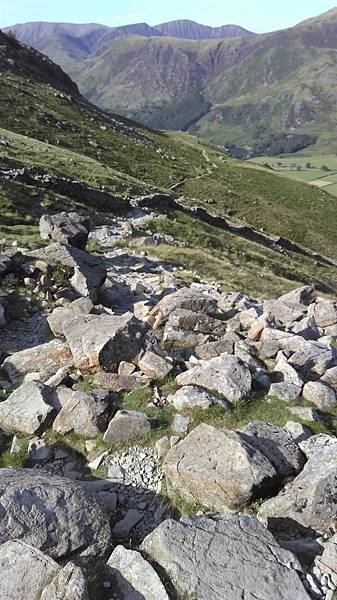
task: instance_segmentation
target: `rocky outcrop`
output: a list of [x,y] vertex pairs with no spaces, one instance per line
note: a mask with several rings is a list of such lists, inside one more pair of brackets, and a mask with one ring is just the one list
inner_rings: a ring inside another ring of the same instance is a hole
[[303,569],[292,553],[281,548],[270,533],[253,517],[241,514],[234,515],[228,514],[220,515],[214,514],[195,517],[185,517],[179,522],[168,519],[143,541],[142,549],[165,571],[172,582],[179,597],[192,597],[198,600],[208,600],[250,598],[258,598],[262,600],[309,600],[309,596],[303,586],[299,575]]
[[39,224],[40,235],[43,240],[51,240],[79,248],[84,249],[86,245],[90,229],[90,220],[87,216],[82,216],[76,213],[58,213],[60,214],[48,215],[46,214],[41,216]]

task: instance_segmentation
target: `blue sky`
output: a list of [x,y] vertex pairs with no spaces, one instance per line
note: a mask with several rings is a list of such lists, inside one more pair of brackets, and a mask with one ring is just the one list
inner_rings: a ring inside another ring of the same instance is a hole
[[257,32],[263,32],[270,31],[293,25],[300,21],[328,10],[337,5],[337,0],[330,2],[326,0],[233,0],[211,0],[200,2],[196,0],[169,0],[164,2],[160,0],[87,0],[0,0],[0,27],[26,21],[59,21],[79,23],[92,22],[102,23],[111,26],[140,22],[147,22],[152,25],[169,20],[188,18],[209,25],[220,25],[228,23],[234,23]]

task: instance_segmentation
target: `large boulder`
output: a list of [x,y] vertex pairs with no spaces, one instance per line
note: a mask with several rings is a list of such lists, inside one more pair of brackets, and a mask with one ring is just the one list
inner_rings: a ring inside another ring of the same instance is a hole
[[305,305],[278,300],[266,300],[263,305],[264,311],[267,313],[271,314],[277,324],[278,323],[284,325],[290,324],[302,319],[307,313],[308,309]]
[[86,561],[105,554],[109,550],[111,533],[107,516],[101,507],[91,495],[81,486],[72,481],[40,471],[28,469],[5,469],[0,470],[0,536],[2,543],[11,540],[18,539],[30,544],[55,559],[64,559],[70,556]]
[[81,297],[74,301],[67,307],[56,307],[50,314],[47,318],[48,323],[51,330],[55,336],[64,336],[63,329],[64,325],[75,317],[89,314],[93,311],[94,307],[92,301],[88,298]]
[[289,532],[289,530],[310,536],[328,532],[335,521],[336,517],[337,489],[337,439],[323,434],[312,437],[301,443],[301,447],[308,459],[301,473],[282,491],[275,497],[268,500],[261,507],[257,517],[275,533]]
[[273,465],[278,475],[282,478],[297,475],[303,468],[306,460],[304,455],[288,430],[271,424],[259,421],[255,421],[248,424],[240,433],[248,443],[260,451]]
[[139,552],[127,549],[120,545],[115,548],[107,563],[118,589],[120,600],[135,600],[143,598],[147,600],[169,600],[169,597],[162,582],[154,569],[142,556]]
[[314,308],[314,317],[318,327],[324,329],[337,323],[337,302],[334,300],[324,300],[316,304]]
[[61,410],[57,416],[53,424],[53,429],[59,433],[64,434],[71,432],[78,434],[88,439],[95,437],[106,430],[109,416],[109,396],[104,390],[93,390],[88,392],[75,391],[69,400]]
[[89,315],[76,317],[65,324],[63,328],[64,334],[69,345],[76,366],[82,369],[101,368],[107,371],[116,371],[120,362],[134,360],[142,348],[142,343],[149,328],[145,323],[138,319],[129,311],[122,316],[98,315]]
[[74,270],[74,276],[69,280],[72,287],[80,296],[89,297],[95,304],[98,298],[98,290],[104,282],[106,278],[106,270],[102,258],[97,255],[90,254],[82,250],[70,245],[65,245],[56,243],[49,246],[31,251],[26,255],[34,257],[47,263],[55,266],[59,264]]
[[173,364],[165,358],[158,355],[151,351],[147,351],[140,359],[138,365],[140,369],[145,375],[155,379],[163,379],[171,372],[173,368]]
[[327,410],[333,407],[337,404],[337,400],[335,391],[331,388],[323,381],[317,380],[319,381],[311,381],[306,384],[303,389],[303,396],[307,401],[311,402],[315,405],[322,410]]
[[37,381],[33,381],[25,383],[14,391],[5,401],[0,403],[0,428],[4,431],[10,433],[18,433],[29,436],[38,433],[45,427],[52,422],[55,412],[53,406],[53,389]]
[[59,368],[71,366],[73,362],[72,356],[70,350],[69,345],[59,340],[51,340],[53,341],[20,351],[11,355],[4,361],[3,366],[9,376],[11,382],[15,384],[19,383],[24,376],[28,373],[37,372],[46,374],[46,377],[53,375]]
[[244,437],[232,431],[224,429],[219,430],[210,425],[202,424],[191,431],[186,438],[173,447],[165,457],[163,469],[171,489],[177,491],[180,496],[188,501],[197,502],[213,510],[239,509],[249,504],[257,497],[264,496],[274,488],[277,477],[276,472],[270,461],[261,452],[245,441]]
[[308,285],[296,289],[284,294],[278,298],[279,301],[292,304],[302,304],[307,306],[313,303],[315,300],[316,295],[314,286]]
[[149,434],[151,427],[149,419],[145,413],[136,411],[119,410],[110,422],[107,430],[104,436],[104,441],[112,445],[116,445],[130,440],[138,436],[143,436]]
[[300,564],[291,552],[281,548],[270,533],[254,517],[241,514],[212,514],[195,517],[185,517],[180,521],[166,520],[149,535],[145,539],[141,548],[160,566],[174,586],[178,597],[199,600],[237,600],[241,599],[278,600],[309,600],[309,596],[303,586],[299,575],[302,571]]
[[51,240],[84,249],[86,245],[90,229],[90,218],[78,214],[74,212],[69,213],[63,212],[62,213],[51,215],[46,214],[41,216],[39,224],[40,235],[43,240]]
[[197,385],[224,395],[227,400],[231,402],[235,402],[244,398],[251,392],[252,382],[251,374],[249,369],[242,360],[235,356],[223,354],[191,369],[177,376],[176,380],[179,385]]

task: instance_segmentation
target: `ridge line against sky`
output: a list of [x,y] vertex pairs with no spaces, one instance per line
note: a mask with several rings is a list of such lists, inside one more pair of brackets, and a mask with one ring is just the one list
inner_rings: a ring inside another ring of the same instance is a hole
[[257,33],[267,32],[290,27],[304,20],[336,7],[336,2],[309,0],[272,0],[268,1],[254,0],[236,0],[232,2],[221,0],[210,0],[204,3],[197,3],[193,0],[173,0],[169,3],[164,3],[157,0],[126,0],[122,1],[98,0],[94,3],[84,0],[60,0],[53,2],[42,0],[0,0],[0,27],[8,26],[31,21],[45,21],[79,23],[98,23],[112,27],[141,22],[145,22],[152,26],[164,22],[179,19],[190,19],[206,25],[217,26],[228,24],[235,24]]

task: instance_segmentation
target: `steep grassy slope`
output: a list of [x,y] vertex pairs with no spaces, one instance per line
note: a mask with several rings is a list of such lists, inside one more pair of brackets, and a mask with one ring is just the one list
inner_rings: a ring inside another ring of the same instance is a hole
[[92,101],[107,109],[115,111],[153,127],[189,130],[206,139],[222,145],[232,143],[241,146],[254,147],[255,154],[264,154],[270,145],[270,136],[284,131],[292,137],[294,150],[301,146],[302,134],[310,135],[309,142],[317,142],[310,153],[330,153],[336,149],[334,131],[337,121],[337,57],[337,11],[334,10],[290,29],[269,34],[219,40],[183,40],[178,38],[133,36],[110,39],[108,33],[95,51],[86,57],[70,49],[62,53],[56,39],[44,40],[43,51],[58,59],[76,80],[82,93]]
[[[2,127],[0,131],[0,234],[33,241],[39,216],[46,210],[87,210],[101,214],[119,209],[128,198],[162,190],[183,199],[185,206],[201,206],[217,215],[222,215],[277,235],[282,235],[317,252],[337,258],[337,233],[334,225],[337,217],[337,203],[333,197],[321,190],[268,173],[256,165],[230,159],[224,152],[187,134],[156,132],[119,117],[107,115],[81,98],[72,82],[41,56],[2,34],[1,87],[0,115]],[[191,249],[186,251],[193,263],[196,251],[202,258],[202,274],[209,267],[212,279],[218,269],[219,280],[238,281],[240,256],[243,262],[248,241],[240,236],[218,233],[219,237],[225,236],[219,247],[221,252],[211,264],[205,251],[210,236],[206,226],[202,225],[197,244],[193,241]],[[334,267],[316,266],[314,260],[282,256],[277,249],[271,252],[268,267],[268,285],[259,288],[267,288],[279,271],[281,261],[295,261],[292,267],[287,266],[279,281],[299,281],[316,280],[322,289],[334,290],[337,271]],[[221,261],[225,261],[231,250],[226,241],[228,236],[233,240],[237,237],[237,260],[232,263],[237,274],[222,276]],[[250,258],[245,268],[243,280],[250,290],[259,259],[253,260],[251,274],[248,279]],[[179,234],[188,239],[195,226],[191,221],[186,221]],[[270,251],[254,242],[252,254],[262,257]],[[16,63],[5,60],[7,44],[10,56],[16,53]],[[54,74],[58,85],[62,90],[52,86]],[[204,234],[206,244],[198,243]],[[172,223],[172,234],[177,233]]]

